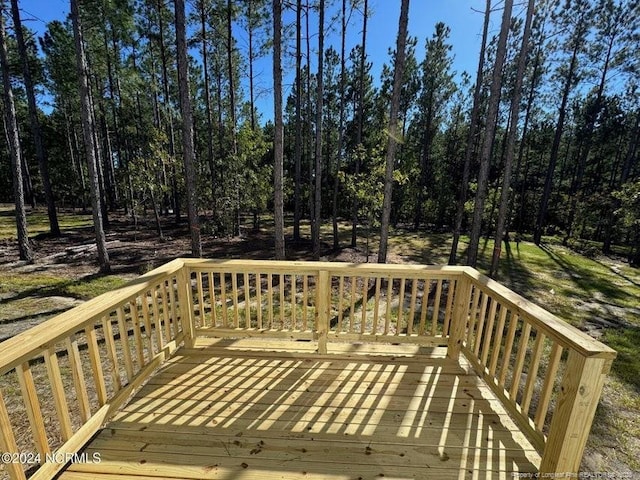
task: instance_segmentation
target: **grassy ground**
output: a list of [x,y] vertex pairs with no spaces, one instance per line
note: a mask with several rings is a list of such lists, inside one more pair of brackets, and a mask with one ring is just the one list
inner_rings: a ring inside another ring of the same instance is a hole
[[[562,246],[551,237],[540,247],[526,241],[512,242],[504,252],[498,279],[515,291],[611,346],[619,353],[607,382],[589,441],[583,467],[594,472],[640,472],[640,271],[614,258],[604,257],[588,258]],[[117,238],[121,245],[112,250],[116,275],[98,277],[91,254],[67,265],[65,256],[54,270],[45,264],[47,258],[55,257],[57,251],[75,245],[82,239],[88,246],[93,240],[89,217],[84,215],[60,214],[62,230],[70,237],[58,243],[46,238],[39,238],[36,252],[49,248],[48,252],[32,266],[21,266],[15,259],[13,216],[10,208],[0,206],[0,247],[4,247],[4,259],[0,254],[0,325],[19,323],[20,318],[36,315],[46,318],[60,311],[60,304],[46,302],[52,298],[86,299],[118,286],[138,271],[132,267],[130,259],[119,252],[137,251],[145,270],[174,257],[188,254],[188,239],[184,228],[170,232],[171,242],[160,242],[152,233],[132,232],[131,226],[125,225],[109,238]],[[415,263],[442,264],[448,261],[450,242],[449,234],[434,234],[397,229],[390,236],[389,261],[395,263]],[[210,257],[271,258],[273,246],[269,219],[264,219],[262,232],[246,233],[243,239],[204,238],[204,255]],[[345,248],[351,236],[347,223],[340,225],[342,249],[331,250],[331,226],[328,222],[322,229],[325,259],[352,262],[366,261],[364,231],[360,231],[358,249]],[[30,232],[47,232],[46,214],[39,210],[29,215]],[[490,240],[481,243],[479,269],[486,272],[494,244]],[[309,241],[296,246],[288,244],[288,255],[293,259],[309,259]],[[377,240],[374,235],[369,241],[370,261],[377,252]],[[459,255],[464,260],[467,239],[462,237]],[[303,225],[302,235],[308,238],[308,225]],[[290,226],[286,235],[289,240],[293,231]]]

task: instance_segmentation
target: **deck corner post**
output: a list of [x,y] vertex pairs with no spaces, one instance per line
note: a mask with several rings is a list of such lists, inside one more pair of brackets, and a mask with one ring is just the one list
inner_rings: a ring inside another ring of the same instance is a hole
[[556,407],[552,418],[548,437],[542,457],[540,469],[540,474],[564,474],[572,477],[578,473],[587,440],[604,383],[605,377],[611,365],[611,361],[605,358],[597,357],[587,357],[570,349],[566,367],[558,394]]
[[327,339],[329,327],[330,297],[331,288],[330,283],[330,276],[328,270],[320,270],[318,276],[318,285],[316,291],[317,296],[316,303],[316,324],[315,328],[318,341],[318,354],[327,354]]
[[177,276],[178,294],[178,299],[180,315],[180,319],[182,326],[182,330],[184,334],[184,340],[186,348],[193,348],[195,341],[195,322],[190,270],[184,264]]
[[454,304],[447,348],[447,357],[458,360],[467,327],[470,303],[471,289],[471,281],[463,272],[457,280],[456,289],[454,299]]

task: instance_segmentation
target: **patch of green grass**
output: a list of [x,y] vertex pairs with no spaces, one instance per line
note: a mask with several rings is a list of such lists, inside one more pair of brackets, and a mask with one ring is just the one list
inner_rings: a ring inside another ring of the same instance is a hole
[[[17,237],[15,220],[14,205],[4,204],[0,206],[0,240],[11,240]],[[38,207],[39,208],[27,210],[27,225],[29,236],[32,237],[39,234],[49,232],[49,223],[46,209]],[[79,214],[58,212],[58,218],[59,226],[62,231],[92,226],[92,218],[90,214]]]
[[[612,370],[622,381],[635,386],[637,391],[640,392],[640,356],[638,352],[640,344],[640,328],[632,327],[633,328],[615,329],[608,329],[605,334],[603,339],[605,343],[618,352],[618,355],[613,364]],[[636,398],[636,406],[640,411],[640,394]]]

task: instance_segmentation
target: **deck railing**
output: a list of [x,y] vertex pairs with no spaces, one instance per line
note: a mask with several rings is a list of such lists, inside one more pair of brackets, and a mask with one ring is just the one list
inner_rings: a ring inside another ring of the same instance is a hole
[[[75,453],[178,346],[192,347],[197,336],[231,337],[264,336],[317,342],[318,353],[327,353],[330,342],[385,342],[447,347],[447,355],[456,360],[461,353],[491,388],[542,455],[541,473],[576,474],[604,381],[616,352],[469,267],[256,261],[179,259],[151,272],[115,292],[105,294],[3,343],[0,355],[0,393],[0,449],[24,461],[19,452],[38,451],[41,466],[31,478],[50,478],[61,469],[60,453]],[[26,478],[24,467],[18,462],[5,465],[12,479]],[[52,415],[43,415],[43,397],[50,394],[55,408]],[[58,457],[46,458],[57,444]]]

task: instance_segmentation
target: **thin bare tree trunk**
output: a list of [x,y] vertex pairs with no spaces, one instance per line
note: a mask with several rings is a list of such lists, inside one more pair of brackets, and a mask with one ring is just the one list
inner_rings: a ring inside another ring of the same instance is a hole
[[394,81],[393,86],[389,122],[389,130],[386,157],[384,193],[381,224],[380,243],[378,254],[378,263],[386,263],[391,205],[393,185],[393,169],[397,144],[398,130],[398,119],[400,99],[406,52],[407,29],[408,19],[409,0],[402,0],[401,9],[396,47],[396,53],[394,65]]
[[182,118],[182,134],[183,156],[188,218],[191,241],[191,252],[193,257],[201,257],[202,253],[199,218],[197,208],[197,199],[194,142],[193,137],[193,115],[189,87],[185,16],[185,7],[184,0],[175,0],[175,16],[178,81],[180,97],[180,107]]
[[275,234],[275,256],[277,260],[283,260],[285,256],[284,223],[283,202],[283,137],[284,131],[282,111],[282,78],[281,55],[282,41],[281,37],[282,23],[282,0],[273,0],[273,71],[274,93],[274,118],[275,122],[274,135],[274,212]]
[[491,9],[491,0],[486,0],[485,14],[483,28],[483,32],[474,92],[473,103],[466,145],[463,169],[463,177],[460,187],[451,249],[448,263],[452,265],[456,263],[459,240],[461,233],[468,187],[470,174],[470,164],[476,136],[480,105],[480,95],[481,95],[485,53]]
[[316,80],[317,84],[316,113],[315,166],[314,170],[315,178],[314,199],[315,203],[314,210],[314,215],[312,223],[312,237],[313,259],[318,260],[320,256],[320,233],[322,202],[321,204],[322,178],[322,154],[323,94],[323,84],[324,30],[325,4],[324,0],[319,0],[319,7],[318,63],[318,71]]
[[83,44],[82,27],[78,7],[77,0],[71,0],[71,16],[73,25],[77,66],[77,71],[84,141],[88,167],[92,209],[99,266],[101,272],[106,273],[110,271],[110,262],[106,244],[106,238],[104,230],[100,198],[99,199],[100,190],[98,176],[98,166],[96,158],[96,149],[94,143],[94,132],[95,128],[91,109],[89,84],[87,72],[87,63]]
[[345,50],[346,28],[346,0],[342,0],[341,29],[341,47],[340,60],[341,64],[340,71],[340,91],[339,114],[339,127],[338,148],[334,176],[332,215],[333,219],[333,249],[339,249],[339,243],[338,220],[337,221],[338,209],[339,176],[342,160],[342,154],[344,146],[345,96],[346,83],[345,80]]
[[475,201],[472,228],[467,256],[467,264],[473,267],[477,264],[478,247],[484,209],[484,203],[486,198],[488,177],[491,160],[491,153],[494,141],[502,82],[502,70],[505,58],[507,40],[511,18],[513,0],[505,0],[500,32],[496,52],[496,57],[492,77],[485,135],[480,161],[480,169],[478,177],[478,184]]
[[500,203],[496,228],[494,247],[492,261],[490,271],[490,276],[496,276],[500,260],[501,248],[507,217],[509,202],[511,178],[516,136],[522,90],[522,85],[530,47],[529,43],[531,28],[535,5],[533,0],[528,0],[527,10],[521,48],[519,56],[513,96],[511,102],[510,120],[509,121],[510,127],[507,138],[505,164],[505,168],[501,191]]
[[294,213],[293,236],[294,242],[298,242],[300,238],[301,202],[300,196],[301,194],[301,177],[302,143],[301,101],[301,91],[302,87],[301,70],[301,61],[302,57],[301,46],[301,23],[302,1],[297,0],[296,9],[296,84],[295,107],[295,145],[294,149],[295,167],[294,206]]
[[34,87],[29,66],[18,5],[18,0],[11,0],[11,7],[15,33],[19,54],[21,61],[26,94],[27,98],[31,128],[44,191],[50,227],[50,231],[53,236],[59,236],[60,232],[53,193],[50,180],[48,165],[48,161],[42,138],[42,131],[38,117],[38,113],[35,100]]

